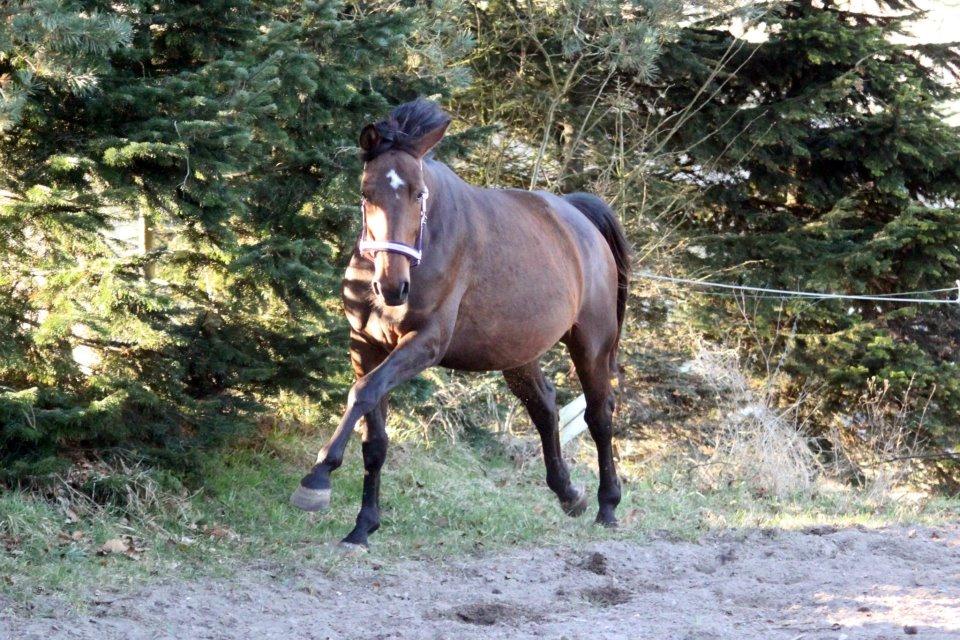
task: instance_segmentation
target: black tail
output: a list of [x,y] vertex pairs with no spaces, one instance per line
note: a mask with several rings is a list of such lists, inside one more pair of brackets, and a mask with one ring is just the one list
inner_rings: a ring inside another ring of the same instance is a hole
[[598,229],[606,240],[612,252],[617,268],[618,287],[617,306],[617,314],[618,328],[622,330],[628,293],[630,265],[630,249],[622,227],[615,213],[610,206],[597,196],[581,192],[565,195],[564,198],[584,214]]

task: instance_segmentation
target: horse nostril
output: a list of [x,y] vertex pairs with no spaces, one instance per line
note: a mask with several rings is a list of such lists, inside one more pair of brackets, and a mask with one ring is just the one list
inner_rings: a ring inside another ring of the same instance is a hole
[[401,298],[406,298],[409,292],[409,281],[402,281],[400,291]]
[[379,281],[373,281],[372,284],[372,288],[376,296],[381,296],[382,298],[382,294],[380,285]]

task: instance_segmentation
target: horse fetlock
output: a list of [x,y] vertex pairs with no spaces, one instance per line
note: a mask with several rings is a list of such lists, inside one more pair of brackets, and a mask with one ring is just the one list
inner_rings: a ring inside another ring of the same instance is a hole
[[353,541],[353,537],[360,536],[365,543],[366,535],[376,532],[380,527],[380,519],[378,513],[370,513],[366,508],[362,508],[360,513],[357,518],[355,528],[344,540]]
[[307,487],[300,484],[290,497],[290,504],[295,507],[305,511],[312,512],[327,510],[329,508],[331,497],[331,488],[316,489]]
[[616,516],[615,517],[613,507],[605,506],[601,506],[595,519],[595,523],[606,528],[613,529],[618,528],[618,522]]
[[588,500],[586,493],[582,486],[573,488],[574,496],[566,500],[561,500],[560,503],[563,510],[568,516],[575,517],[579,517],[586,511]]

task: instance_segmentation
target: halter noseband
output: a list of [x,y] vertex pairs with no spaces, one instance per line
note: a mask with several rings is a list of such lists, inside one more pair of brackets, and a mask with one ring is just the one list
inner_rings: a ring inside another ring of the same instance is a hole
[[362,216],[362,227],[358,247],[360,254],[372,259],[379,252],[386,252],[399,254],[408,258],[414,268],[420,263],[422,258],[422,244],[427,214],[427,202],[429,195],[429,191],[425,185],[420,202],[420,224],[414,246],[410,246],[403,243],[388,241],[373,241],[367,239],[366,204],[365,198],[361,197],[360,205]]

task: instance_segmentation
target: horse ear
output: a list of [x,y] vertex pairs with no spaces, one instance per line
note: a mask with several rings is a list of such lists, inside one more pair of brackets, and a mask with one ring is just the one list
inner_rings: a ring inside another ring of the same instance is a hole
[[414,145],[416,154],[418,158],[422,158],[437,144],[442,140],[451,121],[448,116],[443,123],[420,137]]
[[374,149],[381,142],[381,135],[374,124],[367,124],[362,130],[359,139],[359,146],[364,152],[368,152]]

